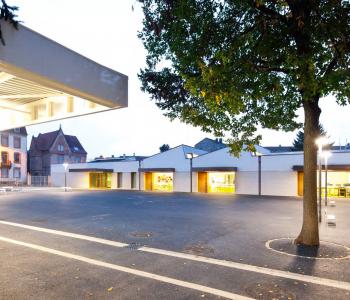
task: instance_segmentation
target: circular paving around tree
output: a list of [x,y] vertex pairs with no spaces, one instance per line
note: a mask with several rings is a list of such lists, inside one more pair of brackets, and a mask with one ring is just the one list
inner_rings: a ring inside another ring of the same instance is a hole
[[265,245],[270,250],[283,254],[311,259],[345,259],[350,258],[350,248],[343,245],[338,244],[330,242],[321,241],[319,246],[314,246],[296,245],[293,238],[280,238],[267,241]]

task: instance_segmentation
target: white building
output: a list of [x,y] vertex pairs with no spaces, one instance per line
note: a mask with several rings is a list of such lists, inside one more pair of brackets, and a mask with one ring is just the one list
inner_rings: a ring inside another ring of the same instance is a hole
[[[303,196],[303,152],[272,153],[266,148],[256,146],[257,154],[243,151],[238,158],[230,154],[229,148],[224,148],[209,153],[189,146],[181,145],[165,152],[157,154],[139,161],[130,161],[77,164],[69,166],[67,171],[68,185],[74,188],[99,188],[138,189],[147,191],[180,192],[190,192],[192,187],[192,192],[209,193],[231,193],[257,195],[296,196]],[[345,197],[350,197],[350,151],[334,151],[328,161],[328,176],[327,185],[330,196]],[[64,182],[64,170],[62,166],[54,166],[52,176],[54,185],[63,186]],[[326,186],[323,170],[322,181],[322,190]]]
[[13,184],[22,183],[22,184],[27,182],[27,133],[26,128],[23,127],[14,129],[0,132],[1,138],[0,148],[1,156],[1,176],[0,183],[5,184]]

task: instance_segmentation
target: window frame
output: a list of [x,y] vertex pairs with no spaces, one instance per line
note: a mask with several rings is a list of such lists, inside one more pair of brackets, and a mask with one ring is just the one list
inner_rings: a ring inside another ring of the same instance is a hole
[[[9,178],[9,169],[7,168],[1,168],[1,178]],[[6,171],[7,175],[8,176],[4,176],[4,169]]]
[[[21,169],[22,168],[16,167],[14,168],[13,169],[13,178],[16,179],[21,179]],[[15,174],[16,171],[18,171],[19,177],[16,177]]]
[[[9,135],[7,134],[1,134],[1,146],[4,147],[9,147]],[[3,143],[4,138],[5,139],[7,140],[7,143]]]
[[[21,149],[21,137],[19,136],[13,136],[13,148],[17,149]],[[18,146],[16,145],[16,141],[19,142]]]
[[[14,152],[14,157],[13,162],[17,164],[21,164],[21,153],[17,152]],[[18,160],[16,160],[16,155],[18,155]]]

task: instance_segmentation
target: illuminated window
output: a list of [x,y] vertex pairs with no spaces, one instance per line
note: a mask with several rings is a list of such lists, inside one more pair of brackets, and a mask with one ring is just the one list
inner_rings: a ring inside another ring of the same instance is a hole
[[235,191],[235,172],[211,172],[209,173],[208,174],[208,192],[219,193],[234,193]]
[[[327,193],[329,197],[350,197],[350,172],[342,171],[328,171],[327,174]],[[325,172],[322,172],[321,183],[322,181],[322,194],[325,194]],[[319,174],[317,172],[317,181],[318,179]]]
[[109,173],[91,173],[89,174],[90,184],[90,188],[111,188],[111,174]]
[[157,191],[165,191],[169,192],[173,191],[173,173],[152,173],[152,190]]

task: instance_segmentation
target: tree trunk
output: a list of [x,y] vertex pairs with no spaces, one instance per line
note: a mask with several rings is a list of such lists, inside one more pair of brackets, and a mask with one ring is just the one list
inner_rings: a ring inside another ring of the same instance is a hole
[[321,111],[318,105],[319,98],[316,97],[312,99],[304,101],[303,105],[305,118],[304,127],[304,188],[303,211],[303,223],[301,231],[295,242],[297,244],[302,244],[310,246],[315,246],[319,245],[319,229],[318,218],[317,195],[317,146],[315,142],[319,135],[319,118]]

